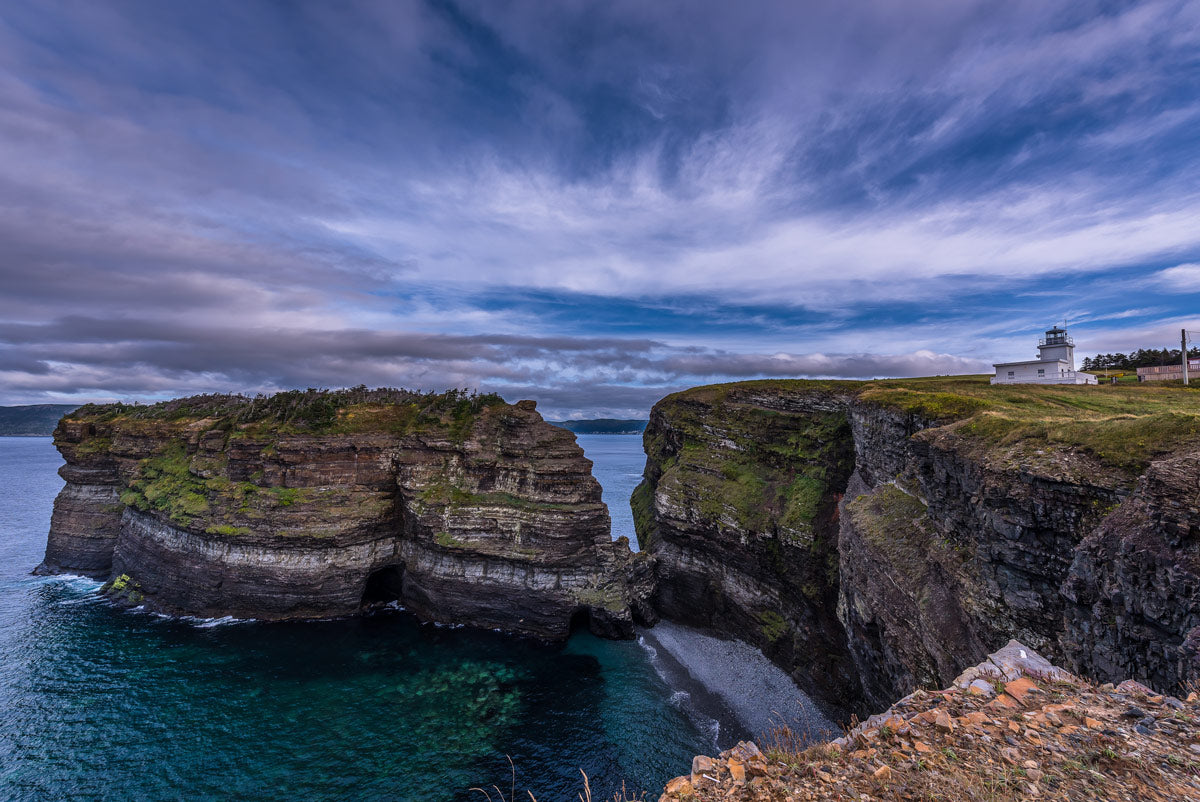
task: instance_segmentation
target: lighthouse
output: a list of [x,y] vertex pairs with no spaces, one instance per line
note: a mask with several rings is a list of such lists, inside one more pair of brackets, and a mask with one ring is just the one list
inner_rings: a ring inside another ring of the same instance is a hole
[[1098,384],[1097,378],[1088,373],[1076,373],[1074,366],[1074,342],[1065,329],[1056,325],[1045,332],[1045,336],[1038,341],[1038,359],[1025,361],[994,364],[995,375],[991,380],[991,384]]
[[1065,329],[1055,326],[1046,332],[1046,336],[1039,341],[1039,361],[1054,361],[1059,360],[1067,362],[1071,369],[1074,370],[1074,341],[1067,333]]

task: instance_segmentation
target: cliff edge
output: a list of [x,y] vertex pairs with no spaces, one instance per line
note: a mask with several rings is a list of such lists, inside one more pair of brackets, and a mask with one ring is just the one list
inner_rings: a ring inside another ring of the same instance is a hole
[[646,561],[610,539],[609,516],[590,465],[571,433],[544,422],[530,400],[509,405],[496,396],[358,389],[333,392],[289,392],[269,397],[201,396],[148,406],[88,405],[62,418],[54,442],[67,462],[59,472],[67,483],[55,503],[46,555],[38,573],[80,573],[108,580],[107,593],[125,602],[165,613],[264,619],[322,618],[356,613],[365,605],[397,602],[427,620],[468,624],[559,639],[581,624],[605,636],[631,636],[634,609],[641,609],[639,579],[647,580]]
[[654,406],[645,435],[647,462],[644,481],[632,496],[640,546],[656,558],[655,607],[665,616],[750,641],[794,675],[798,683],[838,715],[884,706],[916,687],[940,687],[1013,636],[1085,676],[1116,681],[1130,676],[1166,692],[1200,679],[1200,518],[1196,501],[1200,476],[1200,393],[1183,387],[991,386],[983,376],[863,382],[772,380],[700,387],[667,397]]

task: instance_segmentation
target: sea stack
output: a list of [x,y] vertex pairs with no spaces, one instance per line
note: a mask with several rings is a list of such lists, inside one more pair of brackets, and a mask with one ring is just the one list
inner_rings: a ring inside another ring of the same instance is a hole
[[629,637],[648,575],[644,561],[610,538],[609,516],[590,465],[571,433],[543,422],[531,400],[509,405],[496,396],[358,389],[334,392],[288,392],[269,397],[199,396],[148,406],[88,405],[61,420],[54,441],[66,462],[60,472],[67,483],[56,501],[45,559],[37,572],[84,574],[105,579],[112,597],[162,613],[263,619],[309,619],[351,615],[369,604],[397,602],[426,620],[493,628],[557,640],[579,625],[606,636]]

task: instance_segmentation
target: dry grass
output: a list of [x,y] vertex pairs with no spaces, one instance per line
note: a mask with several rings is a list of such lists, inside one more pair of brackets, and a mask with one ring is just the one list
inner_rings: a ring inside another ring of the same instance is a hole
[[[837,757],[840,751],[823,741],[819,741],[804,733],[798,733],[785,725],[771,727],[761,737],[761,750],[769,761],[794,769],[802,769],[813,764],[826,762]],[[855,718],[843,731],[848,731],[857,722]]]
[[[494,784],[488,789],[481,787],[472,787],[467,790],[480,793],[490,802],[517,802],[515,786],[516,786],[515,765],[512,760],[511,756],[506,755],[511,768],[510,787],[510,792],[507,798],[500,787]],[[612,799],[605,802],[645,802],[645,792],[636,795],[628,791],[623,781],[621,789],[613,794]],[[593,802],[593,796],[588,775],[580,768],[583,784],[583,789],[578,795],[579,802]],[[525,793],[532,802],[539,802],[533,793],[526,788]],[[494,801],[491,795],[493,790],[497,795]]]

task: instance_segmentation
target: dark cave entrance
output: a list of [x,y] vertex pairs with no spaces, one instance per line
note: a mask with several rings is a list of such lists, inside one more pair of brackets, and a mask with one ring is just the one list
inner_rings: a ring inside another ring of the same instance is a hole
[[364,608],[373,606],[402,601],[403,596],[404,564],[385,566],[375,570],[368,577],[365,585],[361,603]]
[[569,624],[569,634],[574,634],[581,631],[590,631],[591,627],[591,617],[590,610],[585,607],[580,607],[575,609],[572,613]]

